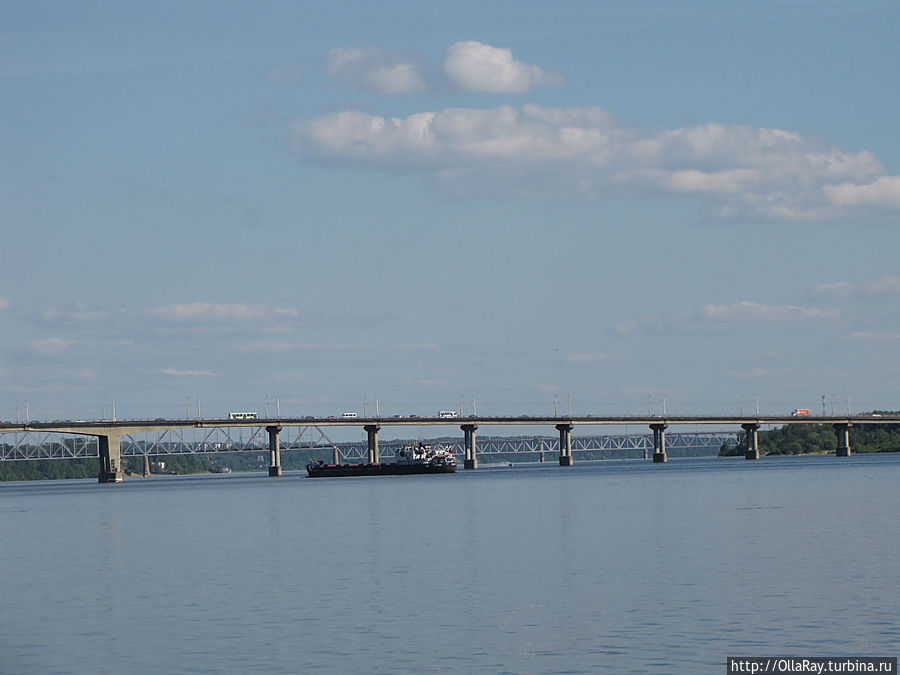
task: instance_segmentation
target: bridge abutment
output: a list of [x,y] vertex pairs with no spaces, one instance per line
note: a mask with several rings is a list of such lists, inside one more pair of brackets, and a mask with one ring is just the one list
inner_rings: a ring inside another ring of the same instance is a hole
[[650,427],[653,432],[653,445],[654,449],[652,457],[653,463],[667,463],[667,457],[665,435],[665,430],[668,425],[664,423],[650,424]]
[[571,432],[574,424],[570,423],[557,424],[556,427],[559,433],[559,466],[572,466],[574,462],[571,445]]
[[147,477],[151,476],[149,455],[145,454],[143,456],[143,477]]
[[833,427],[837,439],[836,450],[836,457],[851,457],[849,434],[850,423],[835,423]]
[[377,434],[380,429],[380,425],[365,425],[364,428],[367,434],[368,452],[368,463],[376,463],[380,462],[380,457]]
[[279,434],[282,429],[280,425],[266,426],[269,438],[270,463],[268,472],[270,477],[277,477],[282,476],[282,468],[280,458],[280,443]]
[[741,424],[745,432],[746,446],[745,459],[750,460],[756,460],[760,458],[759,446],[758,443],[758,432],[760,425],[755,423]]
[[475,431],[479,426],[476,424],[464,424],[460,426],[464,434],[464,446],[465,450],[464,469],[472,470],[477,469],[478,463],[476,453]]

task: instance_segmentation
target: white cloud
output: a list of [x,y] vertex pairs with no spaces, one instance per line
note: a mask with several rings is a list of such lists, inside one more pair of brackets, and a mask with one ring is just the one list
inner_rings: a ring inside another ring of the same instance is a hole
[[527,104],[520,108],[505,106],[487,110],[454,108],[413,114],[404,118],[386,118],[355,111],[338,112],[294,123],[291,140],[295,151],[305,160],[365,166],[387,170],[428,174],[439,182],[458,188],[529,195],[548,194],[594,198],[622,194],[680,197],[690,196],[704,206],[712,218],[724,219],[779,220],[797,221],[834,218],[857,206],[893,208],[891,201],[836,201],[828,197],[830,186],[892,184],[895,177],[882,176],[883,169],[870,152],[847,153],[818,144],[789,131],[736,125],[707,124],[670,130],[642,129],[617,122],[602,108],[548,108]]
[[29,348],[34,352],[42,356],[55,356],[60,354],[66,350],[70,346],[75,342],[59,337],[29,342]]
[[330,75],[347,84],[363,87],[381,94],[403,94],[426,90],[425,77],[419,64],[410,57],[388,50],[351,48],[334,49],[328,52],[325,58],[325,69]]
[[268,307],[260,305],[196,302],[161,306],[153,309],[149,312],[155,317],[172,321],[195,322],[228,320],[243,321],[259,320],[278,317],[287,318],[296,318],[299,314],[297,310]]
[[865,184],[857,184],[849,182],[825,186],[825,192],[830,201],[840,207],[873,207],[877,209],[883,209],[896,210],[900,209],[900,176],[880,176]]
[[473,91],[513,93],[525,92],[536,86],[562,84],[561,76],[545,72],[540,67],[514,60],[511,49],[497,47],[473,41],[465,41],[456,43],[448,47],[444,64],[444,71],[449,80],[461,89]]
[[213,374],[209,371],[197,370],[183,370],[172,367],[168,367],[161,371],[163,374],[181,377],[188,376],[210,376]]
[[885,277],[881,279],[858,282],[838,282],[819,285],[814,291],[814,295],[818,297],[829,297],[843,299],[851,297],[866,297],[888,295],[900,295],[900,277]]
[[45,321],[61,324],[70,324],[104,322],[112,322],[121,323],[134,316],[134,311],[120,306],[112,307],[98,307],[90,306],[82,301],[78,301],[72,306],[62,308],[50,307],[45,311],[43,317]]
[[659,316],[645,315],[634,320],[618,323],[615,328],[615,333],[621,336],[634,334],[653,335],[662,335],[667,329],[671,330],[675,322],[666,320]]
[[839,317],[839,311],[833,310],[807,308],[790,305],[773,306],[744,301],[730,305],[719,305],[709,304],[702,307],[700,314],[702,318],[712,321],[796,321],[834,319]]

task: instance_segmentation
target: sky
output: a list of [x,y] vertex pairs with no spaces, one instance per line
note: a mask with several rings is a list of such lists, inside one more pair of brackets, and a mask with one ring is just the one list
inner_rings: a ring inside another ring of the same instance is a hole
[[623,414],[787,413],[797,407],[831,411],[900,410],[900,3],[879,0],[641,1],[364,2],[210,1],[135,3],[0,0],[0,419],[89,419],[110,415],[114,400],[118,418],[217,416],[240,410],[299,415],[362,413],[431,415],[446,408],[484,415]]

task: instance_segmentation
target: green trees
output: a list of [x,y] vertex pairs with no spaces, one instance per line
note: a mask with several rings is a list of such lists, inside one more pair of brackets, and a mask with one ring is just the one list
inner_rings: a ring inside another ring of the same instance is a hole
[[[823,424],[788,424],[780,428],[768,431],[761,431],[758,438],[760,453],[764,455],[793,454],[834,452],[836,447],[836,436],[831,426]],[[897,425],[875,424],[855,425],[850,429],[850,450],[855,453],[880,452],[900,452],[900,429]],[[742,440],[738,445],[723,444],[718,456],[743,456],[746,449],[746,442]],[[878,414],[898,414],[896,413],[884,412]]]

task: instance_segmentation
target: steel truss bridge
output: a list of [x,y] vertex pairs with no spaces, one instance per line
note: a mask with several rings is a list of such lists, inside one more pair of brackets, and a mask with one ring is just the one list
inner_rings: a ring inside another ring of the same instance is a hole
[[[133,457],[234,452],[268,452],[268,435],[264,426],[242,426],[238,427],[174,428],[156,432],[122,435],[121,454],[125,457]],[[97,437],[61,433],[53,431],[0,431],[0,461],[89,458],[99,458]],[[315,450],[343,463],[368,461],[368,442],[334,442],[317,426],[284,427],[280,437],[281,450]],[[572,452],[618,452],[629,457],[648,456],[654,449],[653,434],[635,433],[616,435],[571,436]],[[501,455],[509,457],[559,453],[559,439],[554,437],[530,436],[504,437],[480,436],[478,442],[478,455]],[[724,442],[736,444],[742,436],[737,432],[682,432],[667,434],[666,445],[670,451],[704,448],[718,450]],[[382,440],[380,446],[383,457],[393,457],[402,446],[419,439]],[[450,449],[460,457],[465,451],[463,439],[442,439],[430,441]]]

